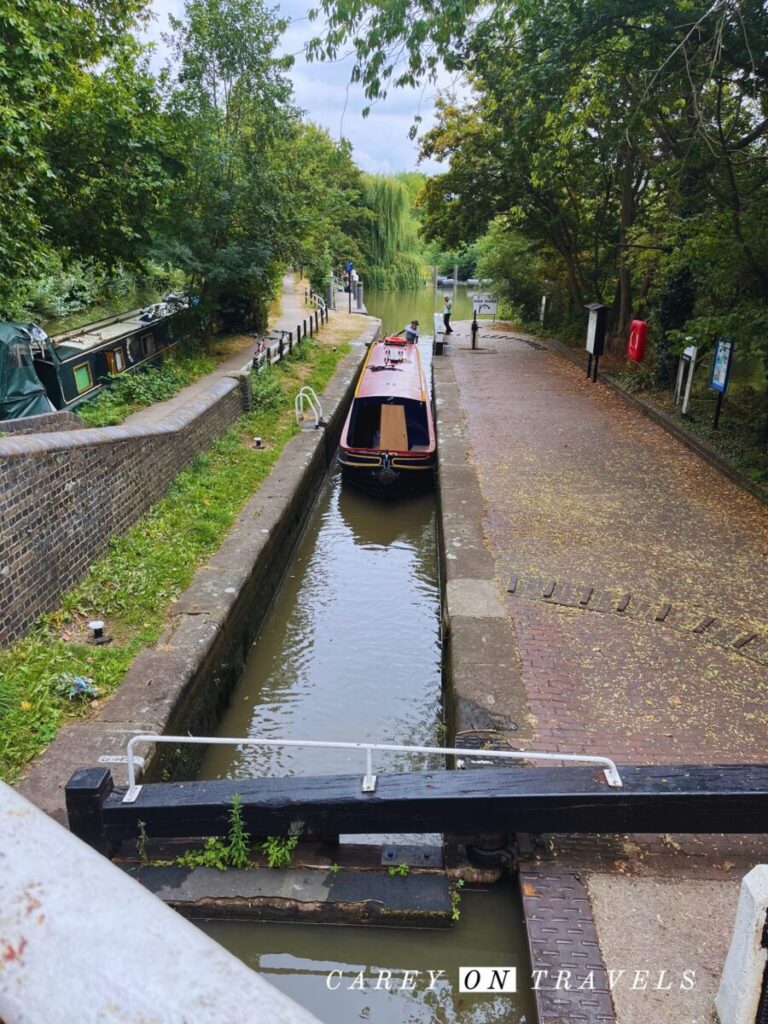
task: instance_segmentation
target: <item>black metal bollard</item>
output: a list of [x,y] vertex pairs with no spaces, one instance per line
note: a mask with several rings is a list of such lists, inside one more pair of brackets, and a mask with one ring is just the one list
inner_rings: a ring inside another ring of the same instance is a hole
[[476,351],[477,348],[477,336],[479,331],[479,327],[475,313],[471,326],[472,340],[471,344],[471,348]]

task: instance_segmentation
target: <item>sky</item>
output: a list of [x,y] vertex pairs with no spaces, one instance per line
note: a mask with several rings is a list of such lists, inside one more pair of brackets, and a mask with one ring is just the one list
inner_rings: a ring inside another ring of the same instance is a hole
[[[439,172],[440,165],[428,160],[418,164],[418,142],[407,137],[416,112],[422,115],[422,130],[428,129],[433,122],[435,86],[428,86],[424,91],[392,90],[386,100],[375,105],[366,119],[361,113],[367,103],[360,85],[349,83],[353,60],[351,56],[339,61],[307,63],[302,52],[306,40],[319,33],[320,22],[309,22],[306,14],[312,0],[282,0],[276,5],[281,17],[291,20],[284,37],[284,52],[294,55],[295,63],[290,75],[293,81],[296,104],[306,113],[306,117],[327,130],[334,140],[343,135],[352,143],[356,165],[370,173],[392,173],[418,169],[427,174]],[[147,38],[157,46],[153,63],[158,67],[164,62],[165,50],[160,34],[168,29],[168,14],[183,17],[183,0],[151,0],[155,16],[147,32]],[[443,84],[449,84],[446,75]]]

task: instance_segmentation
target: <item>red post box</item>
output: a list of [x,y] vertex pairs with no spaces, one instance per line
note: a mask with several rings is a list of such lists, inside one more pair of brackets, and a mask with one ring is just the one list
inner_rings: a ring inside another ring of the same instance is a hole
[[633,320],[630,325],[630,329],[627,352],[628,358],[639,363],[644,359],[646,349],[648,326],[647,322],[639,320]]

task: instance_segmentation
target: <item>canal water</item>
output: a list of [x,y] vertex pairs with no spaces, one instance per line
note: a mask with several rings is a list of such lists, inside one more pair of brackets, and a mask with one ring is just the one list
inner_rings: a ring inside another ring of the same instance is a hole
[[398,332],[412,319],[418,319],[421,335],[431,335],[433,330],[433,314],[442,312],[445,294],[453,298],[453,320],[472,319],[472,303],[471,294],[476,289],[469,289],[464,285],[458,285],[455,296],[450,286],[434,288],[431,285],[412,292],[383,292],[371,290],[365,292],[364,301],[370,314],[382,320],[382,328],[384,335]]
[[[205,931],[279,989],[313,1012],[325,1024],[505,1024],[535,1024],[536,1018],[528,988],[527,955],[520,932],[513,924],[521,913],[510,882],[488,891],[463,891],[460,921],[450,930],[406,930],[391,928],[273,924],[251,925],[240,922],[205,922]],[[517,966],[517,986],[525,991],[514,994],[471,994],[459,992],[459,967],[474,966],[502,967]],[[379,979],[386,970],[392,972],[388,991]],[[420,972],[407,979],[406,971]],[[404,982],[414,986],[404,991]]]
[[[329,474],[285,578],[252,649],[247,665],[219,727],[218,735],[321,740],[385,742],[412,745],[444,745],[436,507],[433,494],[385,505],[343,485],[338,471]],[[205,922],[202,928],[329,1024],[345,1024],[363,1020],[383,1024],[430,1021],[440,1024],[532,1024],[530,995],[470,996],[458,992],[458,966],[517,966],[523,982],[528,969],[519,899],[511,882],[481,891],[463,891],[460,921],[449,932],[338,926]],[[209,749],[200,778],[363,772],[363,756],[349,751],[216,746]],[[398,331],[413,316],[422,322],[422,357],[430,373],[432,312],[440,308],[432,289],[401,295],[368,293],[368,311],[382,319],[384,332]],[[412,990],[374,988],[378,968],[393,970],[446,971],[434,989],[419,984]],[[373,770],[398,770],[439,765],[427,758],[377,754]],[[455,305],[459,319],[471,314],[471,302],[464,293]],[[338,990],[327,988],[328,971],[346,980]],[[362,988],[346,989],[361,970],[366,981]]]

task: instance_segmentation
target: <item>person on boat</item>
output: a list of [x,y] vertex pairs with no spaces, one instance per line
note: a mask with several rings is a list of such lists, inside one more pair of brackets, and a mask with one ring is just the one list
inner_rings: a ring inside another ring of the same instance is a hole
[[418,343],[419,339],[418,326],[419,328],[419,321],[414,319],[399,332],[396,336],[405,335],[405,340],[409,343]]
[[454,333],[450,325],[450,319],[452,312],[452,300],[447,294],[444,299],[443,315],[444,327],[444,334],[450,334]]

